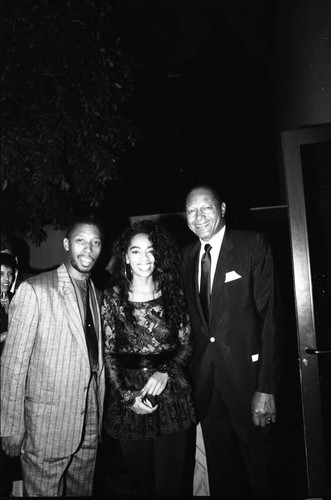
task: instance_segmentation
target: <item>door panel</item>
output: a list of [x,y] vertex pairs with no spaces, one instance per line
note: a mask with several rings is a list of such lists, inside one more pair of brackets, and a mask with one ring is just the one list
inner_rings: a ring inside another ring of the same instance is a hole
[[331,495],[330,479],[331,475],[330,445],[331,411],[331,292],[330,288],[331,272],[331,124],[322,126],[282,132],[282,142],[292,254],[298,349],[298,357],[300,377],[306,468],[309,497]]

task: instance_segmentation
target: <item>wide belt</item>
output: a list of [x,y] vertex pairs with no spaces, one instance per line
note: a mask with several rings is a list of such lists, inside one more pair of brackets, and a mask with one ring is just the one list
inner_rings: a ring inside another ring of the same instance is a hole
[[132,353],[124,353],[117,356],[120,366],[123,368],[136,370],[141,369],[156,369],[172,360],[176,354],[176,350],[172,350],[170,351],[165,351],[161,353],[157,354],[148,354],[148,355]]

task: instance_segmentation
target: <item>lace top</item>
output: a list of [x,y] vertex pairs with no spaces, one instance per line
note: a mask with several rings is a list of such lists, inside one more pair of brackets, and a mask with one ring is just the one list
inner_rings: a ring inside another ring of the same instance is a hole
[[[193,347],[191,331],[189,323],[175,332],[170,332],[165,323],[161,297],[145,302],[137,302],[133,303],[136,322],[135,327],[127,322],[116,291],[112,289],[105,292],[102,308],[102,321],[105,338],[105,361],[108,390],[105,411],[105,430],[114,437],[120,437],[124,439],[147,439],[158,436],[165,432],[172,432],[190,427],[195,419],[188,368],[191,360]],[[129,353],[140,354],[163,354],[171,351],[176,353],[171,360],[156,368],[160,371],[167,371],[169,378],[166,388],[159,398],[158,408],[154,413],[146,415],[138,415],[122,403],[123,397],[126,391],[140,391],[143,387],[155,369],[132,369],[121,367],[120,355]]]

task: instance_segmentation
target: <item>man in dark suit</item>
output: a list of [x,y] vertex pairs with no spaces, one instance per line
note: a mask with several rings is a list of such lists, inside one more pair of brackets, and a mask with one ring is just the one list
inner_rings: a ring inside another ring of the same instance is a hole
[[186,199],[186,214],[188,226],[199,239],[183,250],[183,279],[195,342],[195,352],[192,369],[196,407],[203,434],[207,461],[210,495],[238,495],[247,491],[248,485],[254,495],[269,495],[271,491],[271,440],[272,424],[276,422],[276,406],[275,395],[279,384],[280,366],[280,338],[273,259],[270,247],[264,235],[255,231],[233,230],[225,225],[226,205],[212,187],[198,186],[191,190]]

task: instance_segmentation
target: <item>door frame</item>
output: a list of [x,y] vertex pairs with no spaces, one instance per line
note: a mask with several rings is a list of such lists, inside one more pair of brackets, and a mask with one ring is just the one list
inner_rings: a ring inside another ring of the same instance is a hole
[[324,445],[324,438],[318,364],[316,337],[309,249],[301,155],[301,146],[331,141],[331,125],[327,124],[321,126],[292,130],[282,131],[281,137],[286,188],[291,243],[297,330],[298,356],[301,391],[301,400],[303,416],[304,441],[308,490],[310,497],[323,496],[327,494],[326,460]]

